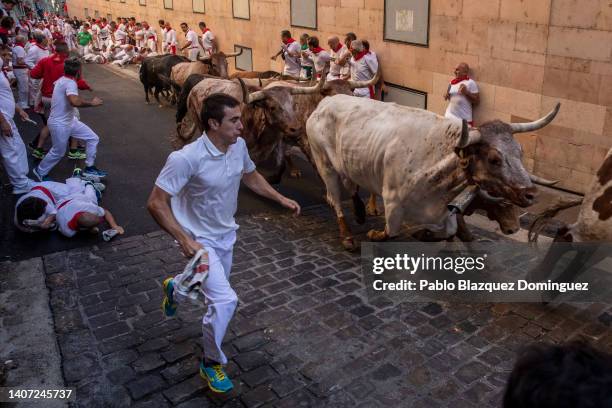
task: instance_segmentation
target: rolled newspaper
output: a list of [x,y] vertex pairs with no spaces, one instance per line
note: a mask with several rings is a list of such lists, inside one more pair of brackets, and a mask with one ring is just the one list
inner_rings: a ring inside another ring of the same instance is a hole
[[209,271],[209,253],[202,247],[194,256],[185,267],[183,273],[174,277],[174,289],[193,300],[198,300],[203,301],[203,298],[198,298],[202,295],[200,290],[203,284],[207,279]]

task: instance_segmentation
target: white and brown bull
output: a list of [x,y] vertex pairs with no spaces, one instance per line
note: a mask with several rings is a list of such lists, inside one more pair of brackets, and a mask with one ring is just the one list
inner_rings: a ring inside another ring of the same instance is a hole
[[[564,254],[570,251],[578,251],[572,261],[557,279],[561,281],[571,280],[591,266],[599,262],[606,254],[597,250],[600,243],[612,244],[612,149],[610,149],[584,197],[570,200],[561,200],[538,215],[531,225],[529,238],[531,242],[537,241],[540,232],[550,219],[556,215],[559,211],[573,207],[580,206],[578,217],[575,223],[562,226],[557,232],[552,246],[539,267],[530,273],[533,280],[543,280],[551,277],[556,264]],[[581,245],[581,243],[593,243],[593,245]],[[559,245],[554,243],[567,243]]]
[[282,160],[282,143],[283,137],[292,135],[301,130],[302,122],[297,116],[294,107],[294,96],[305,94],[318,94],[323,83],[308,87],[295,87],[283,81],[273,82],[261,90],[251,93],[240,79],[231,80],[204,78],[192,87],[186,102],[187,106],[186,114],[177,125],[177,132],[181,140],[188,141],[201,134],[203,127],[200,120],[200,116],[203,99],[214,93],[224,93],[243,101],[242,120],[244,127],[243,137],[247,143],[251,157],[256,163],[260,163],[271,157],[277,161]]
[[[357,193],[357,185],[383,197],[386,225],[383,231],[370,230],[368,236],[371,240],[378,241],[397,236],[404,222],[413,230],[425,229],[453,235],[457,229],[456,217],[450,216],[446,205],[468,185],[475,184],[490,196],[500,198],[521,207],[527,207],[534,202],[537,190],[532,181],[532,177],[523,166],[521,145],[513,138],[512,133],[532,131],[546,126],[557,114],[559,105],[545,117],[532,123],[508,124],[498,121],[487,122],[477,129],[468,130],[466,123],[447,119],[428,111],[343,95],[336,95],[322,101],[307,121],[306,130],[313,157],[319,173],[327,188],[327,199],[336,212],[343,246],[348,249],[354,249],[353,237],[346,223],[341,205],[341,189],[343,184],[353,195],[354,202],[361,201]],[[540,182],[551,183],[539,178]]]

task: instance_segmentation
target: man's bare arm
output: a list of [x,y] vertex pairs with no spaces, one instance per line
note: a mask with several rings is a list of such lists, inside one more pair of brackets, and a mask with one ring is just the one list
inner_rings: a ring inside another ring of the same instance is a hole
[[192,257],[202,246],[188,235],[179,224],[172,212],[171,205],[171,195],[155,185],[147,203],[147,208],[150,213],[158,224],[163,229],[176,239],[181,246],[186,257]]

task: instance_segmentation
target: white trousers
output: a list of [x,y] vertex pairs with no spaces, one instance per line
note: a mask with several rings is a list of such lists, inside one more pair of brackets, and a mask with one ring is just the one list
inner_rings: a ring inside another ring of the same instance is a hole
[[38,79],[29,78],[28,91],[28,105],[31,106],[35,106],[40,92],[41,81],[42,80]]
[[23,110],[28,108],[28,89],[29,80],[28,69],[23,68],[21,69],[14,69],[13,71],[17,80],[17,86],[18,90],[17,95],[17,103]]
[[28,165],[27,154],[25,146],[13,119],[4,116],[11,126],[12,132],[12,137],[7,137],[0,134],[0,153],[2,157],[4,168],[13,187],[13,194],[21,194],[27,192],[31,189],[33,181],[27,177],[29,170]]
[[151,51],[156,52],[157,50],[157,41],[154,39],[147,39],[146,41],[146,45]]
[[188,57],[190,60],[191,61],[196,61],[198,60],[199,48],[190,48],[186,51],[188,51]]
[[110,48],[111,43],[111,39],[109,38],[105,38],[107,39],[99,39],[99,49],[102,50],[106,48],[107,50],[109,46]]
[[61,159],[66,152],[68,142],[71,137],[77,139],[82,140],[86,142],[86,158],[85,162],[86,166],[92,166],[95,160],[99,138],[92,129],[75,118],[71,125],[60,124],[48,122],[48,126],[50,131],[52,142],[52,147],[38,166],[38,171],[41,176],[46,176]]
[[[222,342],[237,305],[237,295],[230,285],[229,278],[232,265],[233,246],[236,239],[236,232],[232,232],[215,241],[201,238],[196,239],[208,251],[209,259],[209,272],[208,277],[200,289],[207,305],[207,310],[202,320],[203,342],[204,355],[206,359],[215,361],[227,365],[227,358],[222,350]],[[187,294],[175,291],[174,299],[179,303],[189,301]],[[180,279],[181,274],[175,277]]]

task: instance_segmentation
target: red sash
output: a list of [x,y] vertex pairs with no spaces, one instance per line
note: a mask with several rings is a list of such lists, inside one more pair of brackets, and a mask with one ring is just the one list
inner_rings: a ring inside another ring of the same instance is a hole
[[63,202],[58,206],[57,210],[58,209],[59,210],[60,209],[70,202],[72,200],[67,200]]

